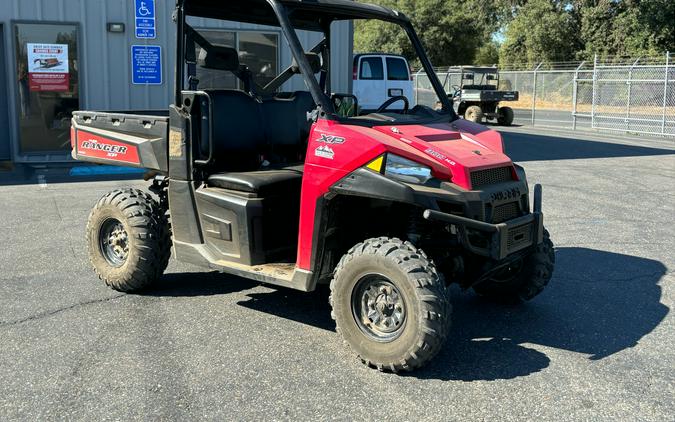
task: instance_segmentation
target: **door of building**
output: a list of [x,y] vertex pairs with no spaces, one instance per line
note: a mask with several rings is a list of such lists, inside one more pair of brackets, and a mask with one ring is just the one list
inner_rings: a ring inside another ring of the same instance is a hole
[[5,161],[10,160],[10,146],[9,117],[8,117],[10,97],[8,94],[8,89],[6,71],[6,64],[8,59],[5,53],[5,39],[4,26],[0,23],[0,161]]
[[56,23],[15,23],[14,27],[15,59],[15,81],[18,92],[19,142],[18,151],[20,157],[32,156],[67,157],[70,149],[69,136],[71,113],[79,108],[79,95],[78,28],[76,24]]

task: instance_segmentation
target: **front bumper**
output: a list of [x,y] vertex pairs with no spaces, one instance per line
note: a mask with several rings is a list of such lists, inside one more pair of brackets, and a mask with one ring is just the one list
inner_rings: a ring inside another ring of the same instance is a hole
[[[476,254],[489,257],[496,260],[502,260],[514,253],[539,244],[543,241],[543,215],[541,211],[542,197],[542,187],[537,183],[534,187],[533,204],[533,212],[521,217],[497,224],[493,224],[435,210],[427,209],[423,212],[424,218],[431,221],[440,221],[456,226],[459,230],[463,245],[470,251]],[[472,233],[486,234],[489,240],[483,243],[472,240]]]

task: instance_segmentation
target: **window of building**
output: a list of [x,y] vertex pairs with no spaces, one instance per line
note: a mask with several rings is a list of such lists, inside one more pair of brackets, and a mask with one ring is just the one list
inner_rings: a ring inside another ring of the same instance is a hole
[[78,44],[78,27],[72,24],[19,23],[14,25],[14,36],[16,56],[15,82],[17,86],[20,144],[20,153],[41,153],[64,152],[70,150],[70,123],[72,111],[79,109]]
[[[196,76],[199,81],[199,89],[238,89],[238,79],[230,72],[224,72],[220,70],[208,69],[198,66],[196,67]],[[229,47],[236,48],[236,32],[217,30],[200,30],[199,33],[211,44]],[[198,58],[202,47],[195,43],[196,54]]]
[[240,63],[246,65],[250,69],[253,74],[254,81],[259,85],[263,86],[272,81],[276,76],[278,72],[278,34],[254,32],[240,32],[238,35],[238,47]]
[[[236,48],[239,54],[240,64],[246,65],[253,74],[254,81],[259,85],[263,86],[270,82],[277,75],[279,67],[279,35],[275,33],[268,33],[249,31],[236,32],[223,30],[196,29],[204,38],[212,44]],[[238,79],[230,72],[224,72],[219,70],[205,69],[197,66],[196,73],[200,89],[241,89]],[[195,45],[197,58],[201,49],[199,45]]]

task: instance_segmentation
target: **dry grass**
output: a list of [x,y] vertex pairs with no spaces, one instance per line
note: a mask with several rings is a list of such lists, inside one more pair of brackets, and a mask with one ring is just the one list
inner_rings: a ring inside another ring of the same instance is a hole
[[[573,106],[572,99],[560,95],[550,94],[545,98],[536,97],[536,110],[545,110],[566,111],[573,112]],[[632,104],[630,110],[632,114],[661,115],[664,107]],[[596,104],[594,110],[596,113],[613,114],[625,114],[626,110],[626,105],[600,105]],[[519,100],[502,104],[517,109],[532,109],[532,95],[520,95]],[[576,109],[578,113],[591,113],[593,107],[591,103],[578,103]],[[666,106],[666,116],[675,117],[675,106]]]

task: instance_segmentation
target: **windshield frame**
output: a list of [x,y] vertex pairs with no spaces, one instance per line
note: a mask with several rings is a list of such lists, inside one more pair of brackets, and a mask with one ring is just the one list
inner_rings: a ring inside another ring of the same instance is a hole
[[[405,31],[409,39],[441,105],[441,109],[437,111],[439,117],[426,120],[445,120],[449,116],[451,122],[458,118],[451,103],[444,90],[423,47],[421,42],[408,18],[399,12],[368,4],[335,0],[329,0],[324,3],[310,3],[286,0],[266,0],[276,17],[280,29],[287,42],[292,55],[300,70],[300,74],[319,109],[317,117],[333,120],[353,122],[353,118],[340,117],[336,112],[329,93],[324,93],[315,77],[298,36],[296,29],[313,29],[293,26],[290,15],[295,11],[304,12],[317,11],[321,8],[322,14],[319,23],[326,40],[330,40],[330,29],[332,22],[360,19],[378,20],[396,24]],[[178,0],[175,17],[177,25],[177,58],[175,79],[176,97],[176,106],[181,103],[181,92],[184,82],[184,69],[185,35],[186,15],[208,17],[217,9],[210,8],[202,14],[185,13],[184,4],[190,0]],[[364,119],[362,115],[355,124],[370,122],[374,124],[387,124],[379,120]],[[220,19],[213,13],[213,19]],[[330,67],[328,78],[330,82]],[[413,123],[420,123],[423,119]]]
[[[291,52],[299,66],[303,77],[316,103],[320,108],[319,115],[330,120],[355,123],[354,118],[342,117],[337,114],[329,97],[320,87],[318,82],[311,71],[311,67],[305,56],[304,51],[297,35],[296,30],[291,23],[288,14],[288,7],[275,0],[268,0],[278,18],[282,32],[288,42]],[[450,115],[450,122],[458,118],[444,90],[422,45],[420,40],[410,22],[404,15],[394,12],[400,19],[384,19],[376,17],[368,17],[368,19],[379,20],[396,24],[404,30],[410,40],[423,68],[429,77],[430,82],[441,104],[441,109],[439,113],[439,118],[433,118],[429,120],[445,120],[445,115]],[[357,122],[361,124],[368,122],[374,124],[391,124],[395,122],[384,122],[380,120],[371,120],[361,117]],[[325,24],[324,35],[330,40],[330,24],[340,20],[334,20]],[[421,123],[424,119],[418,121],[410,122],[402,122],[399,124],[412,124]]]

